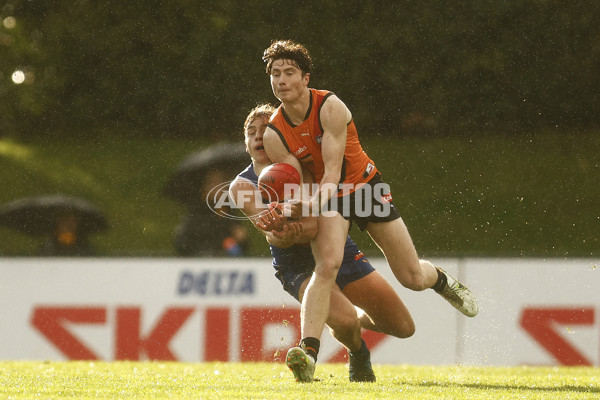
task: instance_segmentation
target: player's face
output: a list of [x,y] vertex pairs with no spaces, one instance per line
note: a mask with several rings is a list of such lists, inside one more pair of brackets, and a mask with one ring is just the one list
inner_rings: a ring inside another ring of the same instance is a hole
[[274,61],[272,65],[270,77],[272,89],[275,96],[283,103],[294,101],[301,95],[308,85],[309,78],[309,74],[303,74],[294,61],[284,59]]
[[246,130],[245,140],[246,144],[246,149],[252,159],[260,163],[267,163],[269,160],[264,149],[263,140],[263,136],[267,126],[268,120],[267,118],[259,117],[253,120],[248,126]]

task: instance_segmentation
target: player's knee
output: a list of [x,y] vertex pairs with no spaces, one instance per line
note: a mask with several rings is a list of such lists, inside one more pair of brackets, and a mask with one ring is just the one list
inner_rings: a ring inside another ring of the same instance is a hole
[[360,333],[361,325],[360,327],[360,322],[356,314],[352,314],[348,314],[343,316],[343,317],[340,322],[340,325],[343,330],[350,332],[354,332],[359,331]]
[[416,329],[415,327],[414,320],[413,322],[412,319],[408,321],[405,320],[401,323],[399,331],[399,338],[408,338],[414,335]]
[[350,313],[341,315],[337,315],[334,319],[328,321],[327,325],[329,326],[333,336],[339,339],[344,339],[343,343],[344,342],[356,335],[360,335],[361,325],[360,327],[360,322],[357,316]]
[[421,269],[421,270],[425,270],[435,268],[433,264],[430,262],[426,260],[419,260],[419,265]]
[[335,281],[339,269],[342,261],[334,257],[329,257],[316,264],[315,270],[315,274],[317,278],[329,281]]
[[409,269],[404,282],[401,282],[405,287],[415,291],[422,291],[430,287],[426,281],[426,276],[424,271],[430,269],[434,268],[432,264],[428,261],[424,260],[419,260],[419,264]]
[[391,324],[383,332],[387,334],[401,339],[408,338],[414,335],[416,328],[413,320],[409,317],[408,319],[404,317],[402,318],[397,318],[389,320]]
[[425,279],[424,274],[419,271],[414,271],[403,275],[399,282],[408,289],[415,291],[422,291],[428,288],[425,283]]

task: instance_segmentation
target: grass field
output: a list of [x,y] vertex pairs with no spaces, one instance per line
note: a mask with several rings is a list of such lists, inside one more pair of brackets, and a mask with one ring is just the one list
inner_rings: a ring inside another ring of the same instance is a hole
[[145,362],[11,362],[0,362],[0,398],[5,399],[237,399],[409,399],[415,400],[434,399],[596,399],[600,398],[600,369],[587,367],[580,368],[526,367],[507,368],[450,366],[443,367],[391,366],[374,366],[379,380],[375,383],[348,383],[346,366],[342,364],[325,364],[318,367],[315,377],[320,380],[309,384],[296,383],[283,364],[261,363],[206,363],[200,364]]

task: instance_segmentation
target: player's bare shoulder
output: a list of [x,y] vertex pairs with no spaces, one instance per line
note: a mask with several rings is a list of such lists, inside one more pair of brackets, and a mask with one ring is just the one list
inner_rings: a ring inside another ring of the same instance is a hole
[[279,157],[288,152],[282,140],[274,129],[270,127],[267,127],[263,135],[263,144],[268,155],[271,160],[276,162],[281,161]]
[[267,126],[263,134],[263,139],[264,141],[264,137],[269,136],[273,138],[278,136],[276,132],[272,127],[268,126]]
[[320,112],[320,118],[322,123],[326,124],[330,123],[337,124],[344,123],[346,126],[352,119],[352,115],[349,109],[344,102],[335,95],[330,95],[323,103]]

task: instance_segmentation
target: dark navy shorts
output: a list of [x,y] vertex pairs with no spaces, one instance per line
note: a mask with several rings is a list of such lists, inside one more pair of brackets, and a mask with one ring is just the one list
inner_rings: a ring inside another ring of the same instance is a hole
[[[306,279],[310,279],[315,267],[315,262],[312,254],[310,245],[302,246],[299,245],[284,249],[271,246],[271,250],[273,257],[273,265],[276,271],[275,275],[283,285],[283,289],[299,301],[299,293],[300,287]],[[345,247],[343,260],[336,279],[336,283],[341,290],[348,284],[366,276],[375,270],[365,256],[348,235]]]

